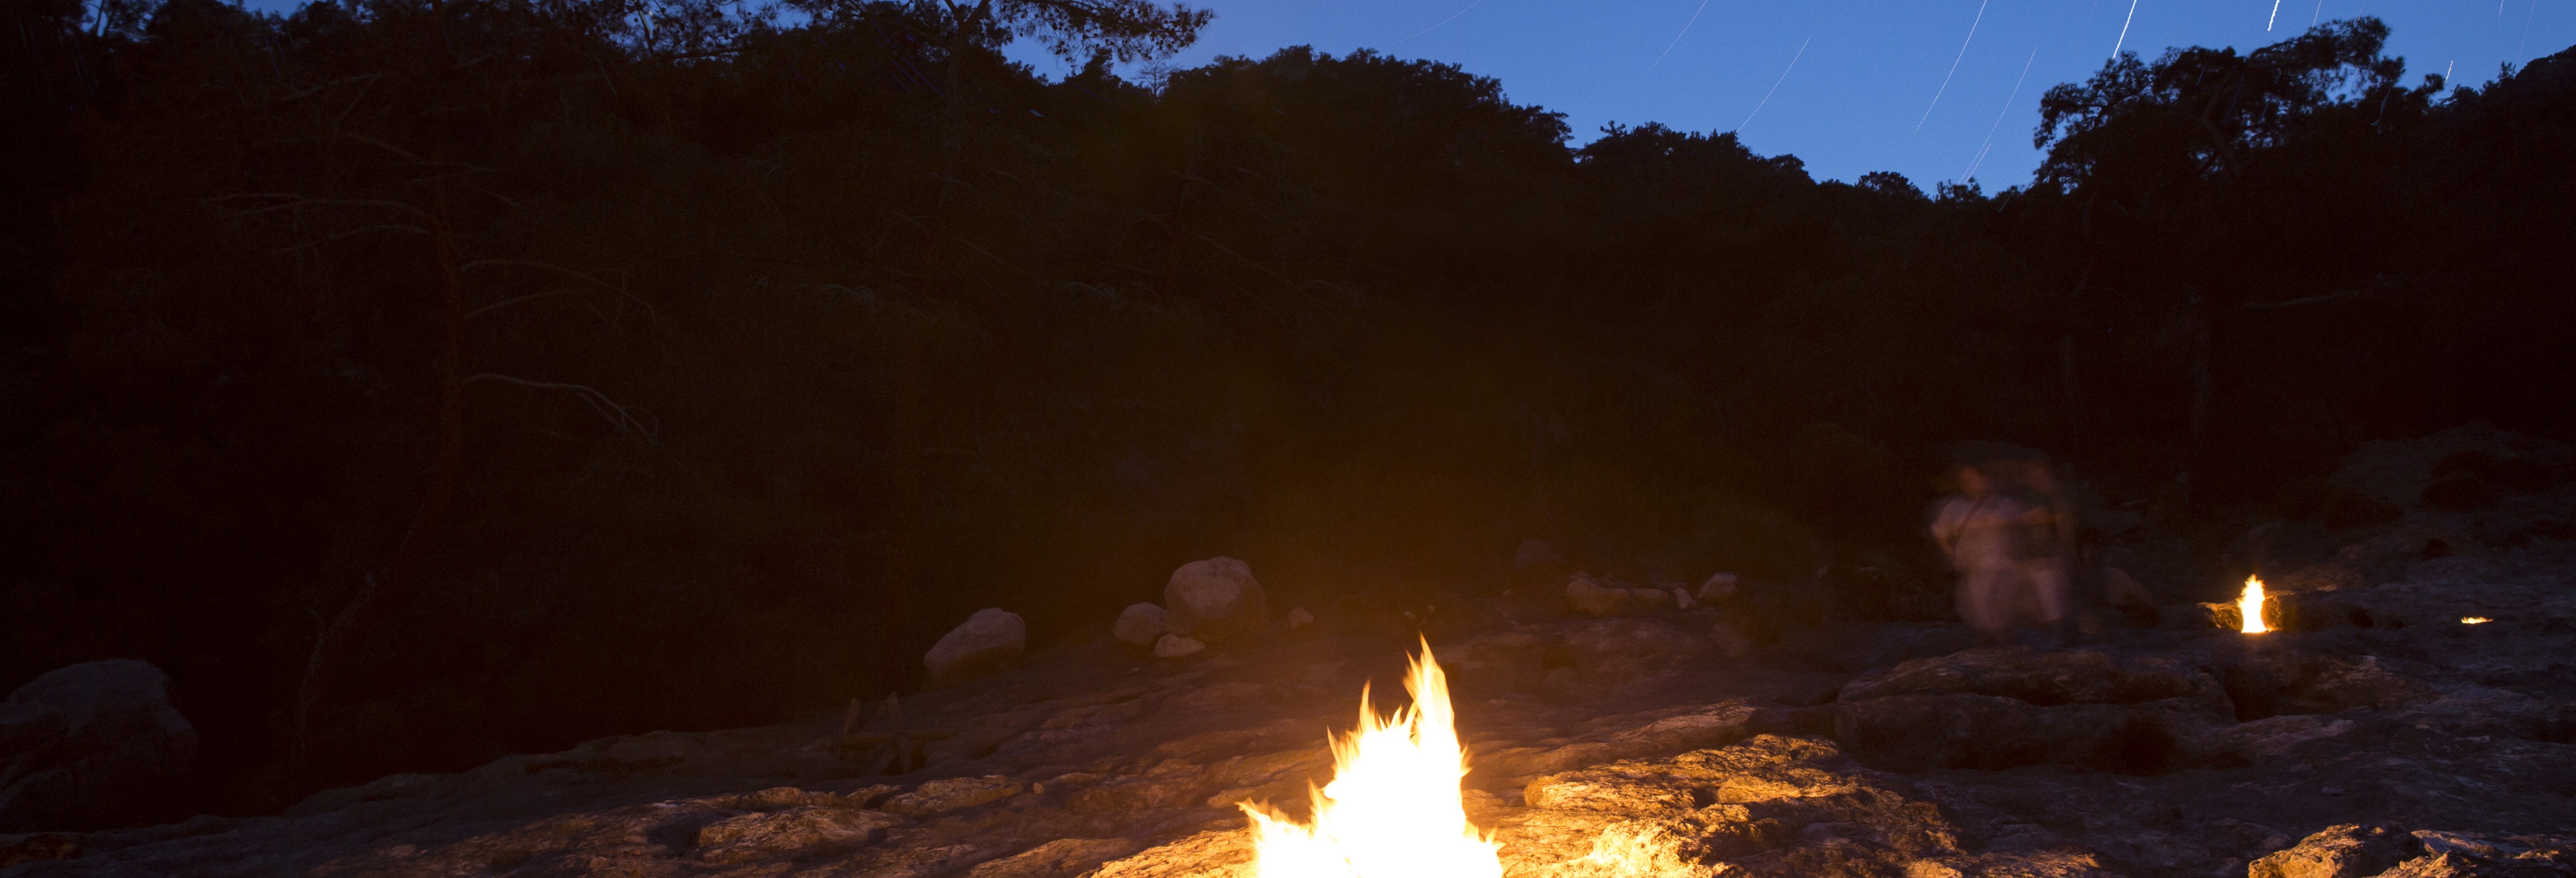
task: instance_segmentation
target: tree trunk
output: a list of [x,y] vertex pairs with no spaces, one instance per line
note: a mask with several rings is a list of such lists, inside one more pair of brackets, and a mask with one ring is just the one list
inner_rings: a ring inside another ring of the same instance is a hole
[[398,588],[400,576],[415,568],[430,546],[435,529],[452,503],[459,477],[463,438],[462,411],[462,343],[464,311],[455,244],[447,222],[444,197],[438,196],[430,213],[431,236],[441,284],[442,341],[438,411],[438,439],[422,500],[390,556],[377,572],[365,576],[356,594],[319,632],[300,683],[293,718],[293,739],[290,757],[291,782],[307,790],[313,786],[313,713],[326,693],[336,666],[347,650],[351,631],[357,627],[377,596],[389,583]]
[[2185,319],[2187,359],[2191,385],[2188,446],[2185,467],[2185,502],[2187,507],[2194,487],[2189,483],[2192,475],[2203,471],[2212,427],[2211,400],[2214,384],[2212,370],[2213,329],[2206,301],[2196,286],[2188,290]]

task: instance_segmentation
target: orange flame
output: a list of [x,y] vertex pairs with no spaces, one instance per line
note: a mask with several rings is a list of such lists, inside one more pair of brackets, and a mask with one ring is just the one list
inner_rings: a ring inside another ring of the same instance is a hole
[[1257,878],[1500,878],[1499,844],[1466,820],[1460,783],[1467,769],[1443,675],[1426,643],[1405,684],[1415,699],[1413,707],[1382,718],[1373,711],[1364,686],[1358,726],[1350,735],[1329,740],[1336,758],[1335,779],[1311,793],[1312,822],[1300,823],[1258,804],[1238,803],[1254,824]]
[[2237,603],[2241,621],[2240,632],[2245,633],[2263,633],[2269,630],[2264,620],[2265,589],[2259,578],[2249,576]]

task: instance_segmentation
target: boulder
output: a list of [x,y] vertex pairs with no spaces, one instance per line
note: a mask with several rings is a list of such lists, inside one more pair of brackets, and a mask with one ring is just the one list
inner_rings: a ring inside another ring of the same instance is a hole
[[169,702],[167,674],[147,663],[129,658],[72,665],[43,674],[0,701],[0,785],[0,832],[90,828],[150,812],[163,793],[189,776],[198,750],[198,734]]
[[1244,561],[1222,556],[1184,564],[1173,573],[1165,589],[1166,629],[1173,634],[1210,643],[1253,633],[1266,623],[1268,610],[1265,593]]
[[2255,654],[2224,672],[2225,686],[2238,719],[2249,720],[2288,714],[2331,714],[2362,707],[2386,710],[2432,699],[2438,694],[2434,686],[2391,671],[2377,656],[2295,653]]
[[1534,539],[1523,541],[1516,550],[1513,563],[1516,568],[1525,569],[1550,565],[1561,564],[1565,558],[1548,542]]
[[1568,607],[1575,612],[1595,616],[1617,615],[1630,610],[1635,600],[1628,589],[1609,587],[1589,577],[1579,577],[1568,583],[1565,591]]
[[1166,630],[1166,614],[1163,608],[1155,604],[1141,602],[1126,607],[1113,625],[1113,637],[1120,642],[1142,647],[1150,647]]
[[1713,574],[1699,587],[1696,598],[1703,603],[1715,603],[1725,601],[1735,596],[1738,585],[1738,577],[1734,574],[1721,572]]
[[1673,593],[1658,588],[1634,588],[1629,590],[1633,603],[1643,607],[1663,607],[1672,605]]
[[2402,830],[2384,825],[2341,824],[2309,835],[2295,846],[2258,858],[2248,866],[2248,878],[2372,878],[2407,860],[2414,840]]
[[1971,693],[2011,698],[2039,706],[2077,703],[2134,704],[2187,697],[2217,710],[2227,702],[2218,680],[2198,668],[2174,658],[2152,655],[2128,655],[2090,650],[2040,651],[2010,647],[1974,649],[1900,663],[1892,670],[1855,680],[1843,687],[1838,700],[1848,702],[1915,693]]
[[2211,738],[2211,729],[2225,725],[2231,709],[2227,691],[2214,676],[2172,657],[2079,650],[2045,652],[2016,648],[1986,648],[1903,662],[1891,670],[1850,682],[1839,693],[1834,735],[1851,754],[1875,766],[1904,771],[1946,768],[2000,769],[2033,764],[2064,764],[2125,773],[2153,773],[2206,754],[2185,742],[2207,741],[2207,751],[2273,751],[2328,732],[2305,728],[2269,730],[2275,734]]
[[1026,647],[1026,625],[1019,615],[996,608],[988,608],[975,613],[965,622],[942,637],[923,657],[934,683],[968,678],[1005,667],[1018,660]]
[[1961,693],[1896,695],[1837,705],[1834,737],[1850,754],[1877,768],[1907,772],[1951,768],[1994,770],[2041,764],[2072,765],[2117,773],[2153,774],[2173,767],[2186,753],[2180,739],[2209,723],[2179,712],[2112,704],[2066,704],[2043,707],[2009,697]]
[[1154,657],[1165,659],[1178,658],[1196,653],[1206,648],[1207,644],[1196,639],[1166,632],[1154,643]]

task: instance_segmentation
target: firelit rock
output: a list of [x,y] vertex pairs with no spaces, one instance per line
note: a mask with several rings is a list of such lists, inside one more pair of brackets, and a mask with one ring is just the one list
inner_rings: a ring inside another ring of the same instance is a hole
[[1210,644],[1256,632],[1268,619],[1265,593],[1244,561],[1222,556],[1184,564],[1173,573],[1164,592],[1167,631]]
[[1166,614],[1163,608],[1155,604],[1139,602],[1124,609],[1113,626],[1113,637],[1120,642],[1136,646],[1149,647],[1166,631]]
[[1292,608],[1285,618],[1287,626],[1292,632],[1314,624],[1317,619],[1314,615],[1301,607]]
[[1021,616],[996,608],[988,608],[977,612],[965,622],[942,637],[923,658],[934,683],[968,678],[1004,667],[1018,660],[1026,646],[1026,626]]
[[989,804],[1022,794],[1027,788],[1007,775],[976,776],[928,781],[906,793],[892,797],[881,806],[883,811],[908,817],[927,818]]
[[1106,862],[1133,853],[1142,846],[1125,838],[1067,838],[1055,840],[1010,857],[981,864],[968,873],[967,878],[1069,878],[1089,872]]
[[694,835],[698,860],[713,863],[744,863],[772,859],[812,857],[869,844],[882,836],[885,830],[905,823],[901,818],[883,812],[843,807],[799,807],[781,811],[745,814],[716,821],[700,828]]
[[1160,636],[1154,645],[1154,655],[1158,658],[1178,658],[1196,653],[1206,648],[1206,644],[1198,639],[1167,633]]
[[1573,579],[1566,587],[1566,596],[1568,607],[1575,612],[1596,616],[1606,616],[1624,613],[1631,609],[1634,599],[1627,589],[1608,587],[1593,579],[1587,577]]
[[100,826],[132,815],[188,776],[197,752],[198,733],[169,703],[167,675],[144,661],[121,659],[73,665],[51,671],[24,685],[0,703],[0,795],[0,833]]
[[2311,834],[2293,847],[2271,853],[2250,863],[2247,878],[2367,878],[2383,873],[2408,858],[2414,839],[2401,830],[2383,825],[2342,824]]

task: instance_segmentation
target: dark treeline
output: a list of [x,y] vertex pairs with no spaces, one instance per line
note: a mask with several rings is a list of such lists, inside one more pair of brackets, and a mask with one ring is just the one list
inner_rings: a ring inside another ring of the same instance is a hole
[[[2359,442],[2486,418],[2527,430],[2569,427],[2576,58],[2564,53],[2475,88],[2406,83],[2376,20],[2336,23],[2252,54],[2196,49],[2121,61],[2045,97],[2047,163],[2033,182],[1995,195],[1877,173],[1845,186],[1717,136],[1640,124],[1575,147],[1561,118],[1452,65],[1295,49],[1125,82],[1112,67],[1184,46],[1205,15],[1141,2],[807,3],[790,24],[712,4],[641,7],[624,0],[350,0],[267,17],[205,0],[5,0],[12,29],[1,42],[0,360],[0,688],[69,662],[128,655],[165,667],[205,738],[205,786],[172,809],[271,810],[314,788],[632,731],[764,723],[917,683],[921,649],[977,607],[1027,614],[1040,641],[1092,633],[1184,561],[1224,552],[1250,560],[1281,605],[1500,585],[1514,545],[1547,538],[1594,571],[1801,578],[1821,567],[1875,568],[1851,613],[1940,615],[1944,574],[1915,533],[1941,450],[1965,438],[2047,447],[2102,493],[2176,522],[2277,507]],[[1051,40],[1088,67],[1050,83],[996,53],[1014,34]]]

